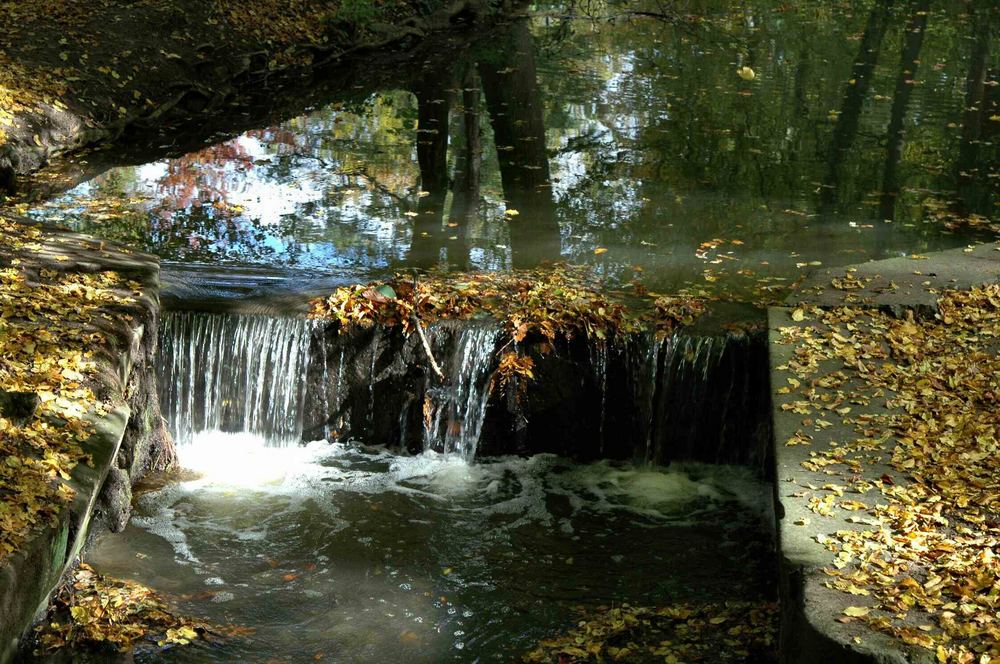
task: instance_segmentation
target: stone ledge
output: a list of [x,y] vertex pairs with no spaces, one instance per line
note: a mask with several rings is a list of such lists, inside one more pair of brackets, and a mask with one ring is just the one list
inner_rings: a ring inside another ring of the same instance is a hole
[[[930,664],[936,660],[933,653],[870,629],[863,623],[843,624],[837,621],[847,606],[859,604],[859,598],[822,585],[830,578],[821,571],[832,564],[834,555],[815,538],[834,531],[860,528],[846,519],[850,513],[837,510],[829,517],[819,516],[808,508],[808,498],[823,491],[802,492],[802,485],[823,486],[832,478],[801,467],[811,452],[830,449],[831,444],[858,438],[852,427],[831,416],[833,427],[810,429],[811,445],[786,446],[785,442],[802,428],[802,416],[782,409],[782,405],[795,400],[796,395],[777,392],[790,374],[777,369],[790,359],[794,346],[780,343],[780,327],[808,327],[812,322],[792,320],[793,307],[804,305],[827,309],[847,306],[862,309],[876,309],[901,318],[911,312],[919,318],[933,318],[938,311],[938,297],[945,289],[966,289],[1000,281],[1000,243],[987,243],[961,249],[948,250],[915,257],[902,257],[818,271],[807,278],[800,289],[786,300],[788,306],[768,308],[769,350],[775,471],[775,504],[782,620],[781,635],[781,661],[789,664],[840,663]],[[891,450],[881,450],[883,463],[864,467],[866,479],[877,479],[887,474],[897,484],[907,481],[885,463]],[[881,401],[853,411],[852,416],[864,411],[885,413],[885,402]],[[847,289],[834,287],[831,281],[847,277],[858,280]]]
[[[0,247],[0,265],[16,265],[26,273],[37,275],[43,269],[66,273],[116,272],[140,283],[140,292],[131,292],[132,304],[115,306],[108,319],[97,324],[106,341],[94,354],[99,369],[92,378],[97,404],[83,417],[93,425],[95,431],[80,445],[92,458],[92,464],[80,463],[71,471],[68,485],[76,491],[73,499],[59,514],[54,523],[39,528],[0,568],[0,664],[15,659],[19,641],[30,627],[69,566],[73,564],[93,531],[103,528],[120,529],[128,515],[131,482],[172,460],[172,449],[159,412],[152,361],[155,350],[158,315],[158,263],[156,259],[86,235],[40,226],[16,219],[23,226],[30,225],[42,232],[33,250]],[[110,480],[126,477],[125,485]]]
[[[821,487],[835,479],[821,473],[808,471],[800,464],[810,458],[810,453],[829,449],[831,443],[857,438],[853,428],[833,416],[834,426],[809,428],[807,433],[813,437],[811,445],[786,446],[785,442],[798,430],[804,429],[801,415],[782,409],[782,405],[795,401],[799,394],[777,394],[777,387],[785,384],[789,374],[778,369],[791,358],[794,345],[780,343],[779,327],[810,326],[809,322],[796,322],[791,318],[792,308],[771,307],[768,311],[775,468],[775,505],[782,620],[780,649],[782,662],[790,664],[863,664],[871,662],[898,664],[935,661],[931,652],[908,647],[885,635],[873,631],[862,623],[842,624],[836,621],[847,607],[858,603],[858,598],[822,585],[830,578],[821,570],[832,565],[834,555],[815,538],[832,532],[863,527],[846,520],[851,513],[837,510],[829,517],[819,516],[808,508],[808,498],[825,493],[804,488],[810,486]],[[887,464],[866,467],[865,472],[875,478],[888,474],[900,482],[899,477]],[[875,409],[885,404],[872,403],[871,410]]]

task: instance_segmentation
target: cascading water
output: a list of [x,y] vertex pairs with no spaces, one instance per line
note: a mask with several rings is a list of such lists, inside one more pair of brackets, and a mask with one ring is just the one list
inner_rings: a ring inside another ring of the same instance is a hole
[[449,454],[454,454],[471,461],[475,456],[485,416],[489,393],[489,371],[493,363],[499,330],[492,327],[476,326],[460,331],[448,376],[449,385],[428,391],[429,399],[424,409],[424,449]]
[[173,436],[180,444],[190,443],[195,434],[205,431],[245,432],[265,436],[271,445],[297,444],[302,438],[303,417],[302,410],[309,359],[311,322],[303,319],[250,315],[185,313],[165,313],[161,327],[159,356],[160,396]]
[[604,455],[605,433],[605,424],[607,405],[608,343],[604,338],[590,345],[590,360],[596,382],[600,390],[599,446],[599,453]]

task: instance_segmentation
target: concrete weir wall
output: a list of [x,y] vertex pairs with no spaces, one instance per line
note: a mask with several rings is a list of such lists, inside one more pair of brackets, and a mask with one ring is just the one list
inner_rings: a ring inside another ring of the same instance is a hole
[[55,523],[39,527],[21,547],[0,565],[0,664],[14,660],[19,643],[90,536],[101,529],[121,530],[129,518],[132,483],[151,470],[168,466],[173,460],[173,448],[159,411],[154,360],[159,312],[158,293],[159,266],[156,259],[67,231],[44,229],[40,249],[16,255],[0,255],[0,268],[15,259],[28,269],[50,269],[65,273],[114,271],[142,285],[138,292],[130,292],[133,302],[98,325],[107,341],[95,351],[99,368],[93,389],[98,401],[105,405],[105,413],[92,412],[87,416],[95,430],[83,447],[93,462],[77,464],[68,483],[75,491],[75,498],[62,512]]
[[[762,332],[733,332],[714,325],[696,326],[659,340],[649,333],[607,342],[578,337],[557,343],[550,352],[542,352],[542,339],[520,343],[521,352],[532,359],[534,378],[506,388],[488,385],[506,349],[500,337],[482,350],[479,384],[469,389],[471,336],[490,326],[489,321],[440,321],[428,327],[429,344],[446,377],[443,383],[433,376],[419,337],[379,326],[341,331],[336,323],[319,323],[314,329],[304,410],[304,440],[334,436],[391,445],[419,453],[428,443],[428,405],[442,403],[442,393],[460,393],[460,408],[483,407],[481,430],[475,442],[477,455],[553,453],[580,460],[617,459],[662,463],[678,460],[753,465],[765,472],[770,466],[770,432],[766,337]],[[430,445],[443,444],[449,434],[443,433]]]

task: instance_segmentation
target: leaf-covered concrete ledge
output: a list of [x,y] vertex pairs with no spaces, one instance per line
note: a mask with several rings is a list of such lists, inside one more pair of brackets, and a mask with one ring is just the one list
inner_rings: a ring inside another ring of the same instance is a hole
[[173,461],[173,447],[159,411],[153,357],[158,310],[158,265],[155,259],[81,234],[38,226],[0,214],[0,661],[5,661],[41,604],[80,550],[93,522],[117,531],[124,527],[130,511],[131,483],[149,471],[167,467]]
[[1000,349],[1000,285],[939,292],[935,316],[918,317],[909,313],[845,306],[808,306],[771,312],[773,349],[780,359],[772,373],[776,395],[779,496],[786,512],[782,532],[784,555],[809,561],[816,571],[807,573],[807,610],[816,627],[859,650],[890,651],[890,647],[866,626],[909,647],[914,660],[985,664],[1000,661],[1000,556]]

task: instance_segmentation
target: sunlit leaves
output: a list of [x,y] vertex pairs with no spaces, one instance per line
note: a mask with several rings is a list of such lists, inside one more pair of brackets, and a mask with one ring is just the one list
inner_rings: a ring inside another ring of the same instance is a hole
[[523,656],[523,661],[538,664],[553,662],[729,662],[766,661],[776,658],[777,636],[777,606],[772,604],[758,605],[740,602],[729,602],[724,604],[678,604],[656,607],[637,607],[626,604],[619,607],[600,607],[596,610],[583,612],[577,627],[561,635],[543,640],[538,647]]
[[[925,320],[845,307],[828,310],[804,307],[792,319],[809,324],[780,329],[784,338],[796,346],[786,368],[794,373],[795,389],[802,397],[781,406],[806,417],[810,426],[818,426],[820,414],[836,412],[859,436],[814,452],[801,464],[806,470],[831,476],[843,473],[842,485],[811,486],[806,506],[821,517],[851,511],[849,521],[867,526],[856,530],[841,530],[818,538],[833,554],[826,585],[848,594],[872,597],[873,604],[848,607],[838,621],[860,622],[893,635],[904,643],[933,650],[939,662],[989,663],[1000,659],[1000,629],[996,619],[1000,593],[1000,484],[1000,417],[997,405],[1000,384],[1000,285],[946,292],[939,298],[937,319]],[[865,281],[850,272],[832,284],[849,295],[865,286]],[[887,461],[899,476],[865,470],[870,464]],[[879,492],[877,500],[860,500],[843,493]],[[868,406],[861,414],[846,403]]]
[[46,621],[36,629],[36,638],[41,650],[51,651],[70,646],[76,650],[109,647],[126,653],[141,643],[163,647],[182,646],[214,634],[246,633],[241,629],[231,630],[225,627],[219,627],[175,614],[153,590],[136,582],[106,577],[98,573],[86,564],[81,564],[72,577],[71,582],[55,597]]
[[66,273],[40,267],[27,256],[40,250],[43,237],[41,230],[0,217],[0,256],[7,256],[12,266],[0,271],[0,391],[37,395],[38,406],[24,422],[0,416],[0,561],[10,555],[36,528],[52,523],[73,496],[73,490],[65,483],[74,467],[86,459],[80,445],[93,431],[84,419],[84,415],[102,407],[91,388],[97,368],[95,352],[109,341],[94,325],[109,316],[122,316],[121,307],[132,301],[129,293],[140,286],[110,272]]

